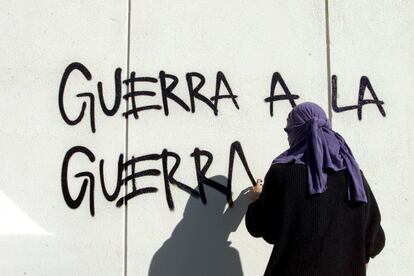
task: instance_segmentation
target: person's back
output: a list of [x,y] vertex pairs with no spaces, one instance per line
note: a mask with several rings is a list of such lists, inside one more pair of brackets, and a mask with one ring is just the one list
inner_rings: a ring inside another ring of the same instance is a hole
[[333,275],[337,276],[346,275],[365,275],[365,264],[369,258],[379,253],[384,245],[384,235],[380,225],[380,214],[374,197],[364,177],[364,184],[368,200],[366,204],[347,201],[347,182],[349,177],[346,170],[329,173],[327,181],[328,189],[323,193],[315,195],[308,195],[306,165],[289,163],[291,164],[273,164],[266,175],[262,193],[258,199],[250,205],[246,214],[246,226],[251,235],[257,237],[263,237],[266,241],[275,245],[267,267],[265,275]]
[[386,238],[380,224],[380,213],[372,192],[351,150],[342,136],[332,129],[331,123],[323,109],[315,103],[307,102],[298,105],[292,109],[288,116],[285,130],[288,135],[289,148],[274,158],[268,171],[262,188],[259,180],[249,193],[254,202],[249,205],[246,215],[246,226],[251,235],[264,238],[268,242],[275,245],[264,275],[295,276],[358,276],[366,274],[365,264],[382,250]]

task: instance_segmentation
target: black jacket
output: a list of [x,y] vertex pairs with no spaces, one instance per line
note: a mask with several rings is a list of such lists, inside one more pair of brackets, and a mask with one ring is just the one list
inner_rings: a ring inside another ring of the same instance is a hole
[[307,192],[307,173],[305,165],[291,163],[289,164],[273,164],[269,169],[265,177],[262,192],[258,199],[250,204],[247,211],[245,220],[246,226],[250,234],[255,237],[261,237],[266,241],[274,246],[264,275],[291,276],[355,276],[366,275],[365,264],[383,249],[385,242],[384,232],[380,225],[380,213],[374,196],[365,178],[362,173],[368,203],[348,202],[347,197],[347,182],[351,178],[346,170],[328,173],[327,189],[324,193],[310,196]]

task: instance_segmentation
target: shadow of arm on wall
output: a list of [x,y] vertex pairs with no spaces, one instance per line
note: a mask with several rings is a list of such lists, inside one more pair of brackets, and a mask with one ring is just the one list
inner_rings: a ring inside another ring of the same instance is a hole
[[[207,198],[207,204],[203,204],[200,199],[190,197],[186,205],[183,217],[174,230],[171,236],[157,251],[153,257],[150,265],[149,276],[163,276],[167,275],[172,276],[200,275],[211,276],[226,276],[230,275],[235,276],[243,275],[239,253],[236,249],[230,246],[231,242],[228,239],[230,233],[236,231],[242,220],[246,211],[249,201],[245,194],[247,189],[243,190],[234,202],[233,207],[228,207],[224,213],[226,205],[226,196],[205,185],[205,190]],[[218,175],[211,178],[213,180],[226,186],[227,180],[226,176]]]

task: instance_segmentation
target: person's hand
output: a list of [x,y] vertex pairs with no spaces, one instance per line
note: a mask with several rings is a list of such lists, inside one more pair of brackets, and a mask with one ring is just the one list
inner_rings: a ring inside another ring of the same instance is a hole
[[248,194],[250,199],[253,201],[257,200],[257,199],[260,195],[262,191],[262,181],[261,179],[257,179],[256,181],[256,185],[250,188],[249,192]]

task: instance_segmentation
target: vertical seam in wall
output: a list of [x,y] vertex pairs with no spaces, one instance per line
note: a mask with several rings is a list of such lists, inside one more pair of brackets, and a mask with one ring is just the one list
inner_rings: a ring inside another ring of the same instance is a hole
[[[124,203],[124,220],[123,227],[124,225],[123,232],[123,250],[124,248],[123,255],[123,276],[127,276],[127,247],[128,235],[127,237],[128,231],[128,207],[125,201]],[[131,23],[130,25],[131,17],[131,0],[127,0],[127,24],[126,29],[127,29],[126,52],[126,67],[127,77],[130,73],[130,29]],[[125,146],[124,153],[125,151],[124,157],[125,163],[128,159],[128,137],[129,133],[128,122],[128,116],[126,116],[125,121]],[[127,97],[125,108],[125,112],[127,112],[129,108],[129,101]],[[127,183],[124,183],[124,199],[127,194]],[[123,171],[125,174],[126,172],[124,169]]]
[[327,72],[328,102],[328,116],[332,124],[332,99],[331,78],[331,68],[330,47],[330,38],[329,17],[329,8],[328,1],[330,0],[325,0],[325,24],[326,44],[326,56],[327,68]]

